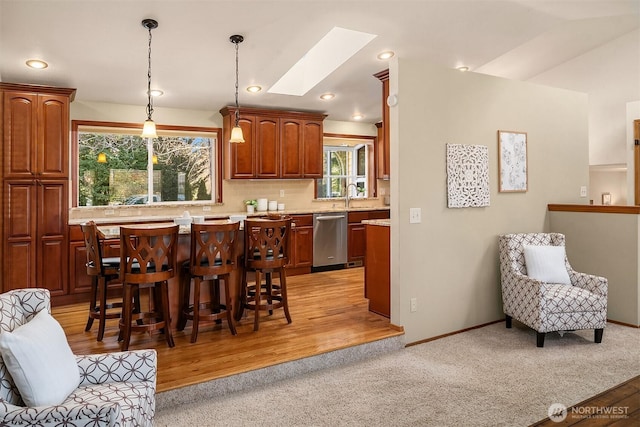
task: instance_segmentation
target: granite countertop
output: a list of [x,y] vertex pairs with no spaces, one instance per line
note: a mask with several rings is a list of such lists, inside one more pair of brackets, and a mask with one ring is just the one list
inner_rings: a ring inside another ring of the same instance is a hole
[[389,227],[391,224],[390,219],[375,219],[371,220],[362,220],[361,223],[367,225],[384,226]]
[[[222,212],[202,213],[206,220],[225,219],[232,216],[239,216],[254,217],[263,216],[269,214],[292,215],[309,214],[329,212],[355,212],[379,210],[389,210],[390,206],[377,206],[373,207],[358,207],[346,209],[344,207],[296,209],[279,211],[262,211],[247,215],[246,211]],[[73,218],[68,221],[68,225],[78,225],[90,220],[92,220],[97,224],[139,223],[150,222],[159,222],[163,221],[172,222],[175,218],[181,215],[166,215],[160,214],[158,215],[147,215],[127,216],[111,215],[102,217],[84,218]]]

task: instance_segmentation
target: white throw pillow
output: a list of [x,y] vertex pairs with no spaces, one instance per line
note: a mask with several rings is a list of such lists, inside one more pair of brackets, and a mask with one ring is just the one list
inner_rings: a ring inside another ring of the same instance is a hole
[[59,323],[45,309],[36,315],[32,320],[10,332],[0,332],[0,352],[9,372],[13,379],[26,405],[30,407],[38,406],[59,405],[77,388],[80,382],[80,374],[76,360],[69,346],[63,330]]
[[566,255],[564,246],[553,246],[523,245],[527,273],[528,277],[545,282],[571,285],[570,278],[566,269],[565,260]]

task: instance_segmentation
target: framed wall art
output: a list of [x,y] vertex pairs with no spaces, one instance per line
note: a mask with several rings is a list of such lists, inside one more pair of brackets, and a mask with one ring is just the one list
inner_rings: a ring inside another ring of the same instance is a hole
[[447,192],[449,208],[482,207],[489,206],[490,202],[489,177],[489,159],[487,146],[473,145],[446,144],[447,156]]
[[498,158],[499,180],[499,192],[526,192],[528,188],[527,144],[527,133],[521,132],[508,131],[498,130]]

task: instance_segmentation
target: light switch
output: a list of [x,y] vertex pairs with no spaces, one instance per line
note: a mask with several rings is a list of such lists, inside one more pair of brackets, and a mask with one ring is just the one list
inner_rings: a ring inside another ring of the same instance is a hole
[[580,197],[587,197],[587,187],[585,186],[581,186],[580,189]]
[[421,223],[421,208],[410,208],[410,223]]

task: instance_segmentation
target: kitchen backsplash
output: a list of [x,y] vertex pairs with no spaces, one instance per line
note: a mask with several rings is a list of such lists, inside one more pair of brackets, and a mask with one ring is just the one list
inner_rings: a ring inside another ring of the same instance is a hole
[[[276,201],[285,205],[285,211],[297,211],[340,208],[344,205],[344,199],[314,199],[314,183],[312,179],[302,179],[298,180],[223,180],[223,203],[218,204],[190,203],[161,203],[150,206],[142,205],[89,207],[71,208],[69,212],[69,222],[75,222],[79,220],[117,217],[163,217],[180,216],[186,210],[192,215],[208,215],[241,213],[246,211],[244,200],[263,198]],[[350,208],[362,208],[384,206],[384,196],[389,194],[389,180],[378,180],[378,198],[355,199],[350,202]],[[280,196],[282,190],[284,196]]]

